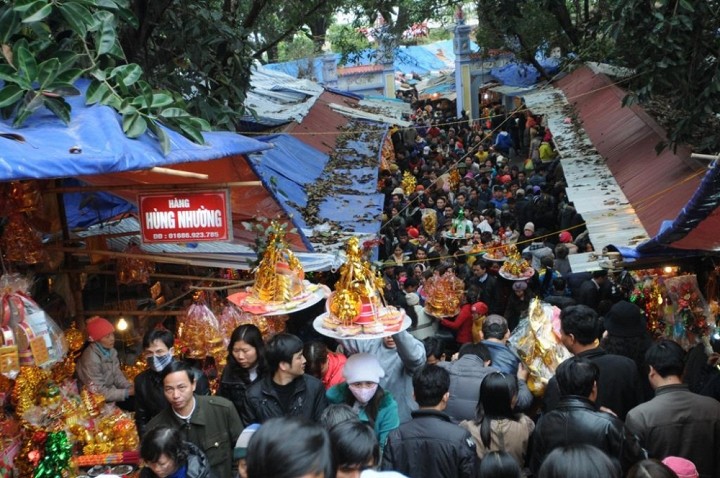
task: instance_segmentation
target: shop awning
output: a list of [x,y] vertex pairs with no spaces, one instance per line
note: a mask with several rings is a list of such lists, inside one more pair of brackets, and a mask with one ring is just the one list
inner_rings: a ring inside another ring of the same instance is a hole
[[110,107],[98,105],[88,106],[84,104],[84,95],[68,98],[72,109],[72,121],[68,126],[47,110],[40,110],[20,128],[12,128],[12,120],[0,120],[0,180],[44,179],[85,176],[133,171],[242,155],[267,149],[270,145],[235,133],[225,132],[211,132],[203,134],[207,144],[199,145],[164,127],[171,141],[171,150],[166,156],[162,153],[159,143],[147,133],[137,139],[127,139],[122,130],[121,117]]

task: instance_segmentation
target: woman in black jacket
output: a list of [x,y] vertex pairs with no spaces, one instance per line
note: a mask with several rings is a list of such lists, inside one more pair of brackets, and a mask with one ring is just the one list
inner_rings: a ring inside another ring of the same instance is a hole
[[264,344],[261,333],[255,325],[245,324],[236,328],[231,335],[228,347],[227,365],[223,370],[217,394],[233,402],[240,416],[247,388],[253,383],[259,380],[267,373],[264,355]]
[[182,442],[180,430],[167,427],[158,427],[149,431],[142,440],[140,452],[145,464],[138,478],[214,478],[210,465],[204,453],[196,446],[189,442]]

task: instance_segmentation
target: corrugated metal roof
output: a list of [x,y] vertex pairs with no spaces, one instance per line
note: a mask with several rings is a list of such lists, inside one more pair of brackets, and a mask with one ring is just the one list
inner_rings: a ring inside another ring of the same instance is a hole
[[566,115],[569,111],[569,105],[562,91],[551,87],[547,87],[524,96],[527,106],[533,113],[545,116],[561,158],[561,163],[567,183],[566,191],[569,199],[574,203],[576,209],[584,218],[592,243],[598,251],[609,244],[628,246],[633,246],[649,237],[646,231],[603,158],[598,154],[583,128],[564,122]]
[[258,122],[262,124],[275,125],[302,120],[323,91],[323,87],[316,83],[309,80],[295,78],[284,73],[271,70],[261,66],[257,66],[252,69],[251,80],[251,88],[247,93],[245,107],[253,110],[255,115],[247,115],[245,119],[252,122]]
[[328,104],[333,103],[351,105],[356,105],[358,101],[341,95],[325,91],[299,124],[297,122],[290,125],[285,131],[294,135],[298,139],[328,155],[334,148],[337,138],[341,132],[341,128],[347,125],[349,119],[342,114],[333,110]]
[[613,84],[607,76],[594,73],[589,67],[582,67],[557,82],[557,86],[562,89],[582,121],[582,125],[632,206],[647,232],[653,235],[659,231],[663,221],[674,219],[698,187],[701,177],[698,172],[705,168],[689,159],[689,149],[680,147],[676,155],[669,149],[657,156],[654,147],[664,139],[664,132],[656,122],[638,106],[622,107],[621,102],[626,92]]

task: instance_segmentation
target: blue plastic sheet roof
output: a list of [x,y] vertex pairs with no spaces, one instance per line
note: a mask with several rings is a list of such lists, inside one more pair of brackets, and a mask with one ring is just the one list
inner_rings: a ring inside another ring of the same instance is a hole
[[[326,194],[319,205],[318,216],[321,220],[337,222],[343,231],[374,234],[379,231],[384,196],[377,193],[378,166],[364,166],[367,155],[377,155],[382,142],[363,133],[357,140],[348,141],[342,152],[342,158],[350,164],[349,168],[330,171],[324,171],[329,160],[328,156],[289,135],[276,135],[260,137],[261,141],[272,143],[274,147],[259,154],[249,155],[251,167],[288,214],[292,216],[295,226],[306,230],[308,226],[300,211],[308,204],[307,190],[308,186],[319,181],[327,181],[328,187]],[[327,175],[334,174],[351,179],[351,185],[335,185]]]
[[[72,109],[70,125],[66,125],[44,108],[28,119],[22,128],[12,128],[12,120],[0,120],[0,134],[20,134],[24,142],[0,137],[0,180],[43,179],[105,174],[159,167],[189,162],[209,160],[264,150],[270,147],[265,143],[230,132],[210,132],[204,134],[206,145],[199,145],[164,127],[171,141],[171,150],[166,156],[162,153],[159,143],[147,133],[135,140],[127,138],[122,132],[121,117],[110,107],[98,105],[88,106],[84,104],[84,95],[68,98]],[[81,152],[74,154],[69,151],[77,147]],[[84,82],[78,85],[83,90],[88,84]]]
[[[531,86],[537,83],[540,77],[538,70],[532,64],[520,63],[509,63],[501,67],[492,69],[490,74],[498,79],[502,84],[507,86],[526,87]],[[558,71],[559,65],[559,60],[555,58],[546,57],[539,53],[536,56],[538,63],[545,69],[548,74],[552,74]]]
[[[86,192],[64,193],[63,198],[67,223],[71,231],[79,228],[84,229],[97,224],[104,223],[110,219],[123,214],[132,213],[138,211],[135,205],[115,195],[100,191],[90,191]],[[85,186],[85,183],[73,178],[67,178],[63,180],[63,187],[76,187]]]

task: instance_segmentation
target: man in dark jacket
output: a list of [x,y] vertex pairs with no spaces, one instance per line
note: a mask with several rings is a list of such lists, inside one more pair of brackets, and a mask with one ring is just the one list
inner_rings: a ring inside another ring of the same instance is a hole
[[490,314],[502,314],[503,310],[503,305],[501,300],[499,287],[496,278],[488,274],[489,265],[487,261],[480,259],[474,262],[472,268],[472,276],[466,279],[466,288],[475,287],[478,289],[477,300],[485,303],[488,307]]
[[265,356],[270,374],[252,385],[246,390],[242,418],[244,424],[261,423],[271,418],[286,416],[302,416],[312,421],[318,421],[322,412],[327,406],[324,387],[321,381],[304,373],[305,359],[303,355],[303,342],[296,336],[289,334],[278,334],[269,341],[265,350]]
[[[624,420],[627,412],[642,401],[642,385],[635,362],[631,359],[623,356],[606,353],[599,345],[598,339],[600,334],[601,322],[595,311],[584,305],[566,307],[561,313],[561,340],[565,347],[575,356],[585,358],[597,365],[600,371],[597,401],[598,406],[606,407],[616,414],[620,419]],[[557,407],[561,395],[556,378],[552,377],[549,382],[545,392],[543,406],[545,411],[550,411]]]
[[383,456],[383,469],[396,471],[414,478],[469,478],[475,476],[476,457],[475,444],[469,432],[452,423],[450,417],[444,413],[449,397],[450,376],[447,371],[436,365],[426,365],[413,376],[413,388],[416,400],[420,408],[412,413],[412,420],[402,425],[390,433]]
[[579,304],[585,305],[597,311],[600,301],[603,297],[603,286],[607,278],[607,270],[592,271],[592,278],[583,282],[580,286],[576,299]]
[[542,415],[533,433],[533,448],[530,464],[531,471],[536,474],[547,455],[556,448],[582,444],[592,445],[603,451],[612,459],[620,463],[624,475],[633,464],[644,458],[644,453],[635,436],[627,430],[622,421],[615,416],[598,408],[595,402],[600,388],[599,382],[600,372],[598,366],[589,360],[579,357],[572,357],[559,365],[556,371],[557,382],[560,388],[561,398],[556,408],[547,414]]
[[652,387],[655,391],[655,398],[631,410],[627,415],[627,428],[637,435],[651,458],[662,459],[668,456],[677,456],[685,458],[694,463],[701,478],[720,478],[720,404],[717,400],[692,393],[680,379],[683,372],[684,350],[676,343],[669,340],[663,340],[652,345],[645,354],[646,363],[649,367],[648,376]]
[[242,424],[233,404],[224,398],[215,396],[194,396],[196,386],[192,369],[187,363],[176,361],[166,367],[162,375],[164,395],[170,406],[165,408],[148,423],[147,431],[162,426],[179,429],[184,441],[191,442],[200,448],[206,455],[213,473],[218,478],[232,478],[233,448],[242,430]]
[[[137,375],[134,382],[135,386],[135,420],[140,438],[145,434],[147,425],[150,420],[168,406],[163,390],[161,374],[163,370],[174,361],[173,353],[174,335],[166,329],[153,328],[144,335],[142,345],[149,368]],[[196,386],[195,395],[210,395],[208,379],[199,369],[192,368]]]

